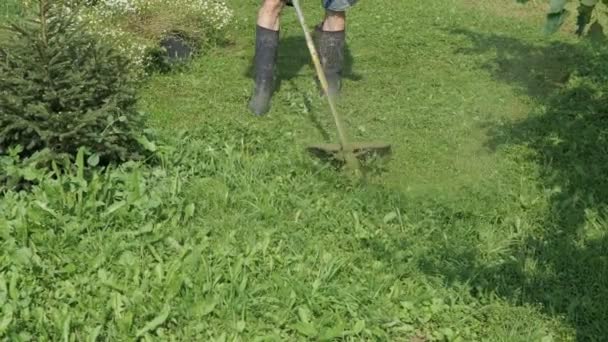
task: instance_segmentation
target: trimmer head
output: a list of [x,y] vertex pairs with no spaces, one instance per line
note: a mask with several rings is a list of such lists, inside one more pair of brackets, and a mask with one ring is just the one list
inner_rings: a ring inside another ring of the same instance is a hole
[[358,158],[375,155],[383,156],[389,154],[391,151],[391,145],[386,143],[378,142],[365,142],[363,143],[351,143],[345,146],[338,144],[315,144],[307,146],[307,150],[311,153],[319,157],[332,158],[341,161],[346,161],[348,153]]

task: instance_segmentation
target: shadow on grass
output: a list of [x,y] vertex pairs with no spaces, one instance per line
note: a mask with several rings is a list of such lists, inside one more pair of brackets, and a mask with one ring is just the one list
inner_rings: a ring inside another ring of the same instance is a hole
[[[578,341],[604,341],[608,335],[608,210],[608,75],[608,48],[583,44],[551,43],[547,45],[535,45],[513,38],[458,29],[452,33],[466,36],[472,43],[472,47],[458,50],[460,54],[471,55],[492,53],[496,56],[482,67],[499,81],[508,83],[531,97],[540,104],[540,109],[521,121],[508,125],[490,127],[489,148],[497,149],[513,146],[524,146],[533,152],[530,158],[541,167],[543,188],[548,192],[550,206],[545,216],[534,218],[539,229],[512,248],[512,258],[497,265],[487,265],[475,245],[449,247],[422,266],[427,271],[444,275],[448,280],[472,283],[482,291],[493,291],[517,303],[540,304],[547,314],[566,317],[576,330]],[[454,260],[447,264],[437,260]]]

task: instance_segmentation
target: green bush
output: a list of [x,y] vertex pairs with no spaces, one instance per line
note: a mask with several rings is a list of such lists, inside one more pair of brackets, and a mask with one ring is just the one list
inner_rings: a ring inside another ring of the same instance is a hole
[[6,19],[20,14],[22,9],[20,5],[20,1],[16,0],[4,0],[0,6],[0,22],[4,22]]
[[104,163],[142,158],[144,150],[139,142],[143,138],[145,119],[136,109],[136,83],[133,68],[129,58],[123,55],[109,44],[103,42],[87,32],[79,20],[77,11],[58,1],[38,0],[31,17],[14,22],[7,26],[11,39],[0,46],[0,140],[0,154],[6,154],[9,149],[16,146],[22,146],[20,157],[28,157],[39,151],[46,151],[49,159],[73,159],[79,148],[84,147],[94,156],[94,160]]

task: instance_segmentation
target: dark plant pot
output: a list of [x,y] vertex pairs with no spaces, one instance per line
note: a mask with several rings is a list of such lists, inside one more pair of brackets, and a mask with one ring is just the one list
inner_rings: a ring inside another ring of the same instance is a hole
[[146,67],[146,72],[155,72],[166,73],[184,66],[201,48],[190,40],[186,38],[187,36],[181,32],[173,31],[161,38],[157,46],[149,48],[146,53],[148,60]]
[[193,52],[193,48],[181,34],[177,33],[171,33],[161,39],[160,43],[160,47],[166,51],[166,55],[168,62],[172,64],[177,63],[181,63],[186,61],[192,56]]

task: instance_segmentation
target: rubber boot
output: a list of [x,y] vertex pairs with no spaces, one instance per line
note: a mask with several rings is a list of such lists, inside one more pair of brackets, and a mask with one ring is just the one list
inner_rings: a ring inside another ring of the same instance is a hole
[[345,30],[332,32],[322,30],[322,23],[316,27],[315,37],[316,35],[316,43],[320,58],[321,63],[328,82],[330,96],[336,96],[339,94],[341,87],[341,79],[344,60],[345,36]]
[[256,28],[256,40],[254,64],[255,68],[255,83],[252,96],[249,102],[249,108],[252,113],[259,116],[267,113],[270,108],[270,101],[272,97],[276,75],[276,65],[279,37],[279,32],[264,28],[258,25]]

